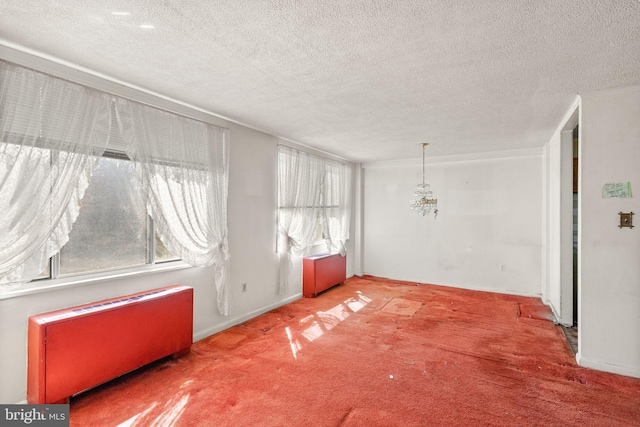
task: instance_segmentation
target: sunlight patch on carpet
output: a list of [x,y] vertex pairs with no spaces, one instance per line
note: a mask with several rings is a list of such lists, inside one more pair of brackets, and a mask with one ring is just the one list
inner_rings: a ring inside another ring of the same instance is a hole
[[298,332],[299,328],[291,329],[288,325],[285,329],[291,348],[294,359],[297,359],[297,354],[302,348],[302,338],[309,343],[314,341],[348,318],[351,314],[356,313],[369,304],[372,300],[364,295],[359,291],[357,291],[357,297],[352,297],[326,311],[319,311],[300,320],[299,325],[301,332]]
[[408,300],[401,298],[393,298],[380,310],[386,312],[393,314],[404,315],[409,316],[413,316],[423,303],[419,301]]

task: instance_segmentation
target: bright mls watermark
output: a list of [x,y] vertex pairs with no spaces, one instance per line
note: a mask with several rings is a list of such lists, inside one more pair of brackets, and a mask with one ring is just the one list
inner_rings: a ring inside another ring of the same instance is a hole
[[19,426],[56,427],[69,427],[69,404],[56,404],[46,405],[42,404],[26,405],[8,405],[0,404],[0,427]]

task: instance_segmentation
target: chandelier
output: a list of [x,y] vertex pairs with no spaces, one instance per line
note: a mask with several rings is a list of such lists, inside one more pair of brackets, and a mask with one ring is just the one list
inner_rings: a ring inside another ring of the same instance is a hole
[[413,197],[410,201],[410,208],[422,216],[429,214],[433,211],[435,219],[438,213],[437,204],[437,200],[430,189],[430,185],[425,183],[425,148],[429,143],[422,143],[423,154],[422,163],[422,183],[418,185],[416,190],[413,194]]

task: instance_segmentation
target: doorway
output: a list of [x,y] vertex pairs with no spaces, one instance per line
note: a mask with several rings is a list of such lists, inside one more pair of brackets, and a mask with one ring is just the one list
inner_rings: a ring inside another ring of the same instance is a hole
[[580,197],[579,188],[580,181],[579,158],[580,146],[579,105],[576,108],[563,127],[560,133],[560,147],[556,153],[559,157],[559,170],[557,175],[559,179],[554,185],[555,191],[559,191],[559,205],[552,205],[551,219],[556,223],[552,223],[552,242],[557,252],[552,253],[551,266],[556,268],[552,277],[552,298],[557,298],[554,303],[558,322],[563,328],[571,349],[577,354],[578,348],[579,304],[579,249],[580,245],[578,229],[580,209],[579,204]]
[[[571,241],[572,245],[572,262],[571,305],[572,309],[571,324],[563,324],[563,331],[574,354],[578,353],[578,249],[578,229],[579,211],[578,207],[579,191],[579,160],[578,156],[579,150],[579,127],[577,126],[573,129],[572,136],[572,160],[571,165],[572,171],[572,219],[571,223],[572,237]],[[563,299],[568,298],[568,296],[563,295]],[[568,301],[563,301],[564,304],[568,304]]]
[[576,328],[576,333],[577,335],[578,319],[578,234],[578,222],[579,218],[578,201],[579,187],[578,172],[579,162],[578,158],[579,148],[579,129],[577,125],[573,132],[573,160],[572,164],[573,186],[573,206],[572,225],[573,237],[572,241],[573,253],[573,272],[572,276],[573,280],[573,324],[572,326]]

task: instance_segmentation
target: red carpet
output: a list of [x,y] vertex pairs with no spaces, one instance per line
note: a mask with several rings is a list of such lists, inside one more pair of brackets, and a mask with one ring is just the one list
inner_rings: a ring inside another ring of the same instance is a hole
[[530,426],[619,426],[640,425],[640,380],[581,368],[577,364],[560,328],[553,325],[549,310],[537,299],[393,281],[371,277],[353,278],[313,299],[303,299],[270,312],[194,344],[191,353],[176,360],[164,359],[71,399],[71,426],[453,426],[457,425]]

